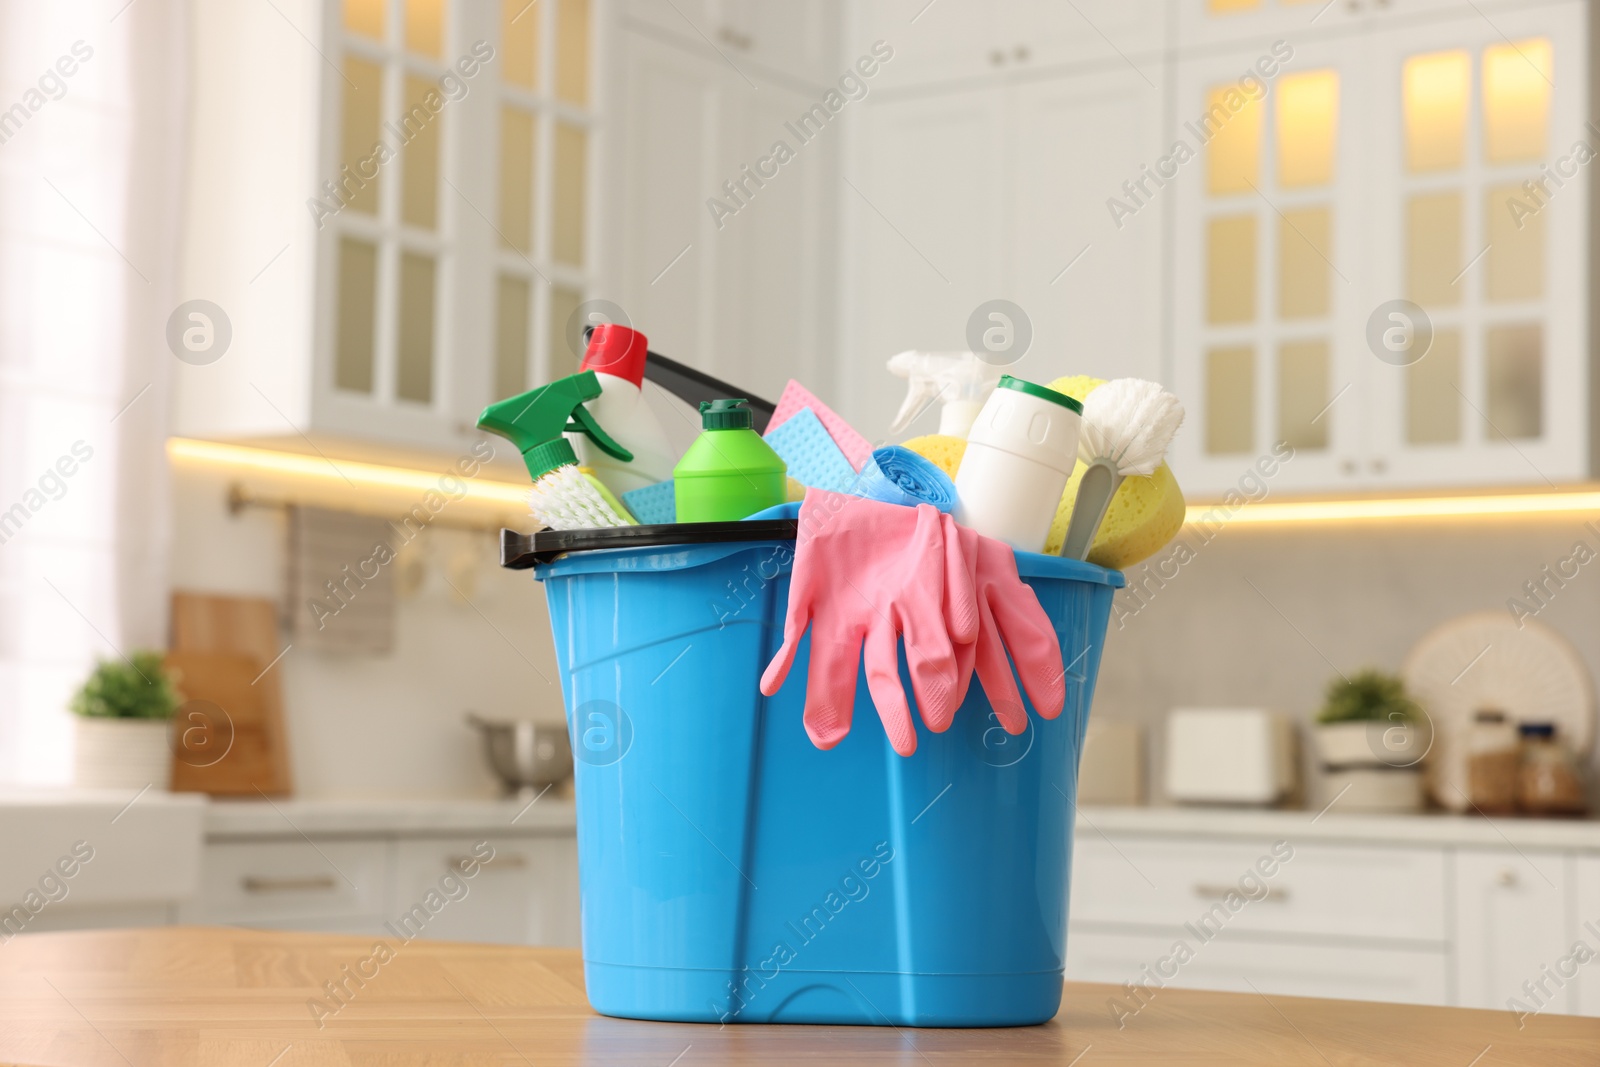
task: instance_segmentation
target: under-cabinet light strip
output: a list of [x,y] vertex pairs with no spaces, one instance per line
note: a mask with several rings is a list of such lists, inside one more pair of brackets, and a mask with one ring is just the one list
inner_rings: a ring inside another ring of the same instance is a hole
[[1186,524],[1300,524],[1362,522],[1473,517],[1529,517],[1587,512],[1600,514],[1600,489],[1578,489],[1563,491],[1535,493],[1497,493],[1470,495],[1306,501],[1268,501],[1236,503],[1189,504],[1186,515]]
[[[1551,492],[1302,501],[1273,501],[1189,504],[1186,515],[1186,524],[1249,524],[1278,525],[1482,517],[1555,515],[1585,512],[1600,513],[1600,489],[1578,488]],[[330,484],[422,494],[440,488],[440,481],[448,472],[385,465],[262,448],[172,437],[167,443],[168,457],[236,469],[307,478]],[[528,488],[524,485],[479,477],[464,480],[469,498],[485,504],[526,508]]]
[[529,487],[479,476],[467,478],[445,465],[438,470],[408,468],[254,447],[180,438],[168,438],[166,451],[171,460],[196,462],[237,471],[244,470],[313,480],[329,485],[347,488],[409,492],[420,496],[430,491],[458,493],[454,480],[466,484],[466,499],[479,503],[526,509]]

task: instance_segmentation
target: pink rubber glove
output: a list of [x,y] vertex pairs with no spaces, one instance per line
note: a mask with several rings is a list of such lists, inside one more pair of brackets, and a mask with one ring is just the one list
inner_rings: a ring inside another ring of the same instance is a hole
[[[959,699],[964,699],[974,668],[999,722],[1009,734],[1020,734],[1027,728],[1026,714],[1012,668],[1012,660],[1035,709],[1045,720],[1059,717],[1065,703],[1065,673],[1057,634],[1032,589],[1019,578],[1012,549],[1004,543],[958,525],[949,515],[942,516],[946,538],[958,538],[976,595],[981,624],[975,643],[956,645],[958,676],[962,681]],[[948,727],[948,720],[941,725],[929,722],[929,728],[937,731]]]
[[761,693],[773,696],[783,684],[808,624],[812,634],[804,726],[813,743],[823,750],[837,745],[850,731],[863,646],[868,688],[892,746],[901,756],[914,753],[917,737],[898,670],[898,644],[902,635],[914,693],[925,722],[948,725],[965,692],[954,646],[975,641],[979,633],[979,616],[969,567],[961,556],[959,541],[947,541],[941,514],[929,504],[911,508],[811,488],[801,508],[783,643],[761,678]]

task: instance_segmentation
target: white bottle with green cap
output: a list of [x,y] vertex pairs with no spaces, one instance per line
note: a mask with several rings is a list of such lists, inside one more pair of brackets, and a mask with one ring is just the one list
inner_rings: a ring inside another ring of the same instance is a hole
[[1081,405],[1076,399],[1046,387],[1005,375],[988,398],[971,429],[955,482],[959,500],[955,514],[958,522],[986,536],[1001,540],[1020,551],[1043,552],[1052,521],[1077,460]]

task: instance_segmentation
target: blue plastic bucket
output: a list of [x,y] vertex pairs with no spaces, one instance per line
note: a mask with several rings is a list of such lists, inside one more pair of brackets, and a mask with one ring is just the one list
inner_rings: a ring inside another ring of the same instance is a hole
[[906,759],[891,750],[861,677],[852,732],[832,751],[813,748],[802,725],[809,637],[779,695],[763,698],[757,682],[781,640],[794,543],[761,541],[574,553],[539,567],[551,614],[574,753],[584,961],[588,999],[602,1015],[674,1021],[996,1026],[1036,1024],[1056,1015],[1062,990],[1075,792],[1083,736],[1118,572],[1060,558],[1018,553],[1018,565],[1060,634],[1068,685],[1064,714],[1049,722],[1029,711],[1030,729],[1015,738],[1001,730],[976,679],[950,730],[934,735],[919,723],[917,751]]

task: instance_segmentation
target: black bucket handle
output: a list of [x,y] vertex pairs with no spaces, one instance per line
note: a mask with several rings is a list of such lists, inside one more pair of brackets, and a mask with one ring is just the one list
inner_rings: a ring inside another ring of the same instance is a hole
[[[647,349],[644,377],[697,409],[701,401],[725,398],[743,397],[752,413],[753,423],[752,427],[759,435],[764,433],[777,407],[771,402],[756,396],[749,390],[725,382],[710,375]],[[587,342],[594,326],[586,326],[582,334]]]
[[560,531],[542,530],[528,535],[508,528],[501,531],[501,567],[520,571],[549,562],[566,553],[607,549],[662,547],[797,539],[799,525],[796,519],[760,519],[726,522],[660,524]]

